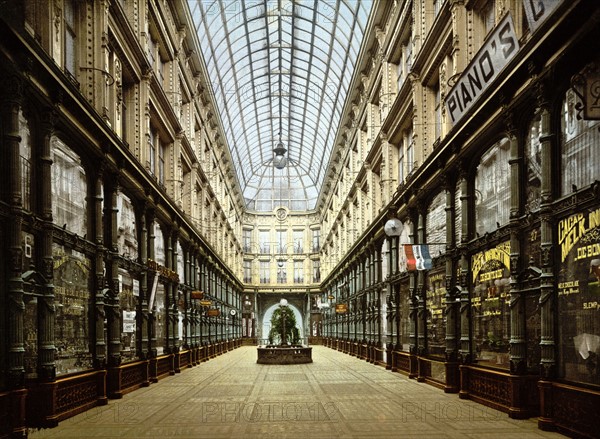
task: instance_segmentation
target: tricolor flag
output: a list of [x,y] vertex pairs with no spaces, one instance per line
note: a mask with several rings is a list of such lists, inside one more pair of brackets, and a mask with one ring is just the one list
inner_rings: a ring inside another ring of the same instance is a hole
[[401,272],[432,269],[432,261],[427,244],[416,245],[408,244],[403,244],[404,251],[399,260],[399,267]]
[[426,270],[432,268],[432,261],[431,257],[429,253],[428,245],[424,244],[422,245],[413,245],[413,252],[415,256],[416,262],[416,270]]

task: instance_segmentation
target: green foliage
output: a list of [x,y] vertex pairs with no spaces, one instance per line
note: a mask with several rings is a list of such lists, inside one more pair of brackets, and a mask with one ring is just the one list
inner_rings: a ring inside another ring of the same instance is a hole
[[[276,338],[281,344],[283,340],[284,326],[285,328],[285,339],[288,344],[297,345],[300,340],[300,336],[298,328],[296,326],[296,320],[293,311],[288,307],[280,307],[275,310],[271,319],[271,329],[268,336],[270,345]],[[284,320],[284,315],[285,317],[285,323]]]

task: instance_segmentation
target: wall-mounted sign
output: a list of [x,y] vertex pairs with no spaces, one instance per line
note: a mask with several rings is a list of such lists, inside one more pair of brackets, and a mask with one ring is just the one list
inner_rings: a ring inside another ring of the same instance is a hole
[[218,309],[212,308],[214,309],[209,309],[207,312],[207,316],[211,317],[215,317],[220,315],[220,310]]
[[511,15],[507,14],[491,33],[477,54],[462,74],[448,94],[446,101],[447,108],[452,124],[456,124],[470,109],[488,87],[519,50],[519,45]]
[[[472,255],[471,269],[472,275],[472,279],[474,283],[487,281],[503,277],[503,268],[510,270],[510,242],[506,241],[493,248]],[[492,261],[498,264],[495,270],[484,269],[484,267],[489,268]],[[479,280],[478,277],[481,273],[481,277]]]
[[191,293],[191,297],[192,299],[196,299],[200,300],[203,299],[204,295],[204,292],[200,291],[192,291]]
[[201,306],[208,307],[212,305],[212,301],[208,300],[201,300],[200,303]]
[[523,5],[531,33],[535,32],[541,23],[545,21],[562,1],[563,0],[524,0]]
[[347,312],[348,311],[347,304],[336,304],[335,311],[338,314],[343,314]]

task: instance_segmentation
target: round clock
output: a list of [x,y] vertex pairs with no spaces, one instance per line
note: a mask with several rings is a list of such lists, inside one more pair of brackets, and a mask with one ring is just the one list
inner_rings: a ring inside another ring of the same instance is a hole
[[230,311],[230,315],[233,316],[235,316],[237,312],[235,309],[231,309]]

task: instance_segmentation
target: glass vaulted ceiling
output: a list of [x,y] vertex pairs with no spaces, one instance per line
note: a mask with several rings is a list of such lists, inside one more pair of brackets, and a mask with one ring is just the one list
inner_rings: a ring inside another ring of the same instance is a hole
[[[188,0],[215,95],[217,105],[248,209],[268,212],[282,205],[295,211],[313,209],[325,175],[343,108],[372,4],[372,0],[233,0]],[[274,150],[280,140],[286,150],[287,165],[282,170],[273,166]]]

